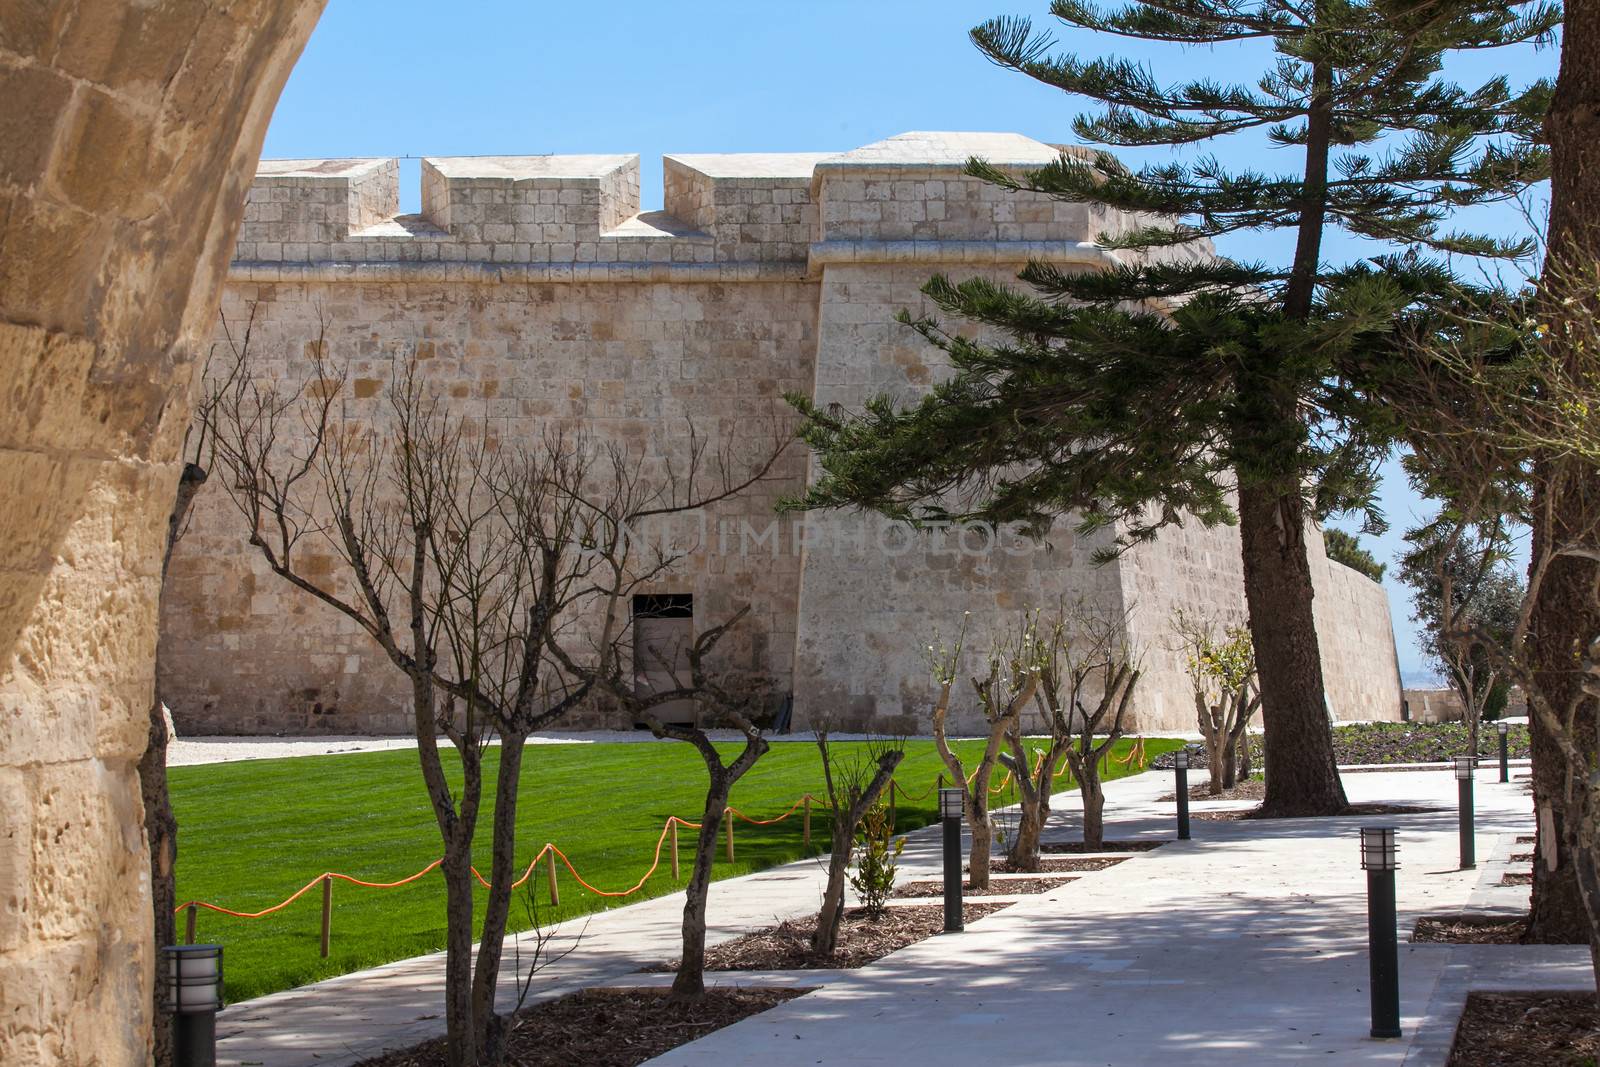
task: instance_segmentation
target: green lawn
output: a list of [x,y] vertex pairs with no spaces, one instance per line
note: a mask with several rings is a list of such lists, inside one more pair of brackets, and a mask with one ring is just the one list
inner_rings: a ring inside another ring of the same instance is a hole
[[[327,869],[381,883],[412,875],[438,857],[441,850],[413,751],[309,757],[172,768],[170,775],[173,804],[179,821],[178,900],[202,899],[238,911],[257,911],[278,902]],[[685,743],[529,745],[519,807],[519,856],[530,857],[548,840],[558,844],[589,883],[607,891],[629,887],[649,868],[655,841],[668,814],[695,819],[702,803],[705,775],[700,758]],[[319,958],[320,886],[274,915],[249,921],[200,910],[197,939],[226,945],[227,998],[237,1001],[443,947],[443,882],[432,874],[403,888],[379,890],[334,882],[331,955]],[[756,819],[775,816],[806,792],[821,793],[819,760],[814,744],[779,742],[735,788],[731,803]],[[750,873],[803,855],[799,814],[768,827],[736,824],[736,863],[728,864],[719,848],[714,878]],[[540,875],[541,919],[565,918],[677,890],[664,855],[662,865],[639,893],[621,900],[588,894],[561,870],[561,908],[551,916]],[[927,791],[942,768],[931,741],[912,741],[896,779],[912,794]],[[898,828],[905,831],[925,825],[934,817],[934,796],[898,802]],[[486,809],[479,824],[480,867],[486,874],[490,813]],[[813,848],[828,838],[828,813],[813,811]],[[1179,742],[1148,740],[1146,757],[1153,758]],[[684,832],[681,852],[686,873],[693,839]],[[981,743],[960,742],[957,750],[968,759]],[[512,917],[525,927],[527,913],[519,898]],[[485,777],[494,773],[496,752],[489,750]],[[1112,762],[1109,776],[1127,774],[1128,768]],[[1115,754],[1125,755],[1130,743],[1122,741]],[[1072,788],[1064,775],[1057,789]]]

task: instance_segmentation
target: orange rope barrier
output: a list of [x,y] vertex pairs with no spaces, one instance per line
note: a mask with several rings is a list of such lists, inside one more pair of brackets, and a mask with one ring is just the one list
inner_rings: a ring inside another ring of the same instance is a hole
[[395,888],[418,880],[442,864],[442,858],[434,861],[416,874],[394,882],[382,883],[365,881],[339,872],[323,872],[282,902],[257,912],[240,912],[218,906],[204,901],[192,900],[179,905],[174,910],[174,914],[192,906],[199,907],[235,917],[253,919],[272,914],[286,907],[327,878],[338,879],[348,883],[369,888]]

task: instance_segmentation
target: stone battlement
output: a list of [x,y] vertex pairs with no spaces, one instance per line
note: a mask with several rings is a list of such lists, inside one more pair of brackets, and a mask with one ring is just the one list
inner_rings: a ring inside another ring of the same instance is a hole
[[596,265],[742,267],[747,276],[800,274],[831,261],[1021,262],[1031,258],[1106,259],[1091,242],[1115,220],[1091,207],[1009,192],[966,176],[962,169],[973,155],[1008,170],[1029,171],[1057,159],[1062,149],[1015,134],[907,133],[845,153],[676,154],[664,156],[664,207],[641,213],[638,155],[444,157],[422,159],[421,213],[399,215],[399,167],[397,159],[263,160],[252,184],[235,254],[235,274],[271,276],[315,266],[458,264],[475,268],[523,265],[545,269]]

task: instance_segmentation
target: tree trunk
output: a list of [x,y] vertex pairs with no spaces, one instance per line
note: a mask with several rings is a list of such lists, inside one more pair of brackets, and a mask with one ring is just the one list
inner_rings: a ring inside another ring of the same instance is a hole
[[[1580,889],[1569,837],[1565,804],[1567,767],[1559,747],[1536,715],[1529,723],[1536,822],[1536,838],[1529,923],[1525,938],[1528,943],[1591,942],[1593,931]],[[1551,708],[1562,709],[1580,701],[1582,705],[1573,722],[1573,740],[1585,753],[1595,750],[1593,699],[1582,695],[1579,673],[1573,669],[1585,645],[1600,629],[1600,620],[1591,596],[1594,564],[1576,559],[1552,559],[1532,612],[1529,654],[1535,669],[1535,684]],[[1535,525],[1531,552],[1536,560],[1548,541],[1560,541]],[[1592,505],[1573,494],[1566,502],[1572,508],[1563,517],[1580,521],[1582,510]]]
[[1104,793],[1098,770],[1091,761],[1090,767],[1079,777],[1084,813],[1083,817],[1084,839],[1086,849],[1099,850],[1104,845]]
[[835,950],[842,920],[845,883],[849,861],[853,847],[854,828],[836,810],[832,834],[832,852],[830,856],[826,886],[812,942],[812,952],[819,957],[830,957]]
[[976,891],[987,889],[991,881],[990,873],[993,830],[986,803],[971,802],[969,814],[969,826],[971,841],[969,857],[969,878],[972,889]]
[[1337,769],[1325,701],[1320,653],[1313,612],[1313,589],[1306,550],[1304,503],[1294,486],[1284,492],[1247,482],[1239,489],[1239,513],[1247,607],[1257,658],[1266,749],[1266,797],[1261,811],[1272,817],[1336,815],[1348,807]]
[[730,787],[719,783],[714,775],[702,816],[691,873],[686,889],[682,923],[683,953],[671,989],[671,999],[679,1002],[702,999],[705,991],[704,976],[707,898],[719,828],[727,805]]
[[463,841],[454,839],[447,842],[444,862],[441,866],[446,886],[447,922],[445,1010],[447,1039],[446,1061],[450,1067],[479,1067],[477,1030],[473,1016],[472,958],[474,915],[470,837]]
[[1032,799],[1024,792],[1020,804],[1021,810],[1017,827],[1016,838],[1008,855],[1008,861],[1012,870],[1034,872],[1040,869],[1040,842],[1043,817],[1036,794]]
[[[158,652],[155,693],[150,706],[148,741],[138,767],[151,865],[151,882],[156,958],[159,962],[161,947],[177,943],[175,875],[178,827],[170,802],[166,765],[168,740],[160,674]],[[181,473],[173,507],[170,513],[161,573],[163,586],[172,556],[194,499],[208,477],[207,470],[193,463],[186,463]],[[152,1007],[153,1030],[152,1067],[171,1067],[173,1060],[171,1017],[162,1007],[163,986],[159,981],[154,984]]]
[[[1600,70],[1593,60],[1600,51],[1600,2],[1572,0],[1565,6],[1559,75],[1545,123],[1552,164],[1546,268],[1541,295],[1553,345],[1563,344],[1561,322],[1570,315],[1581,320],[1595,314],[1595,264],[1600,261]],[[1592,599],[1596,564],[1567,556],[1552,561],[1533,608],[1531,626],[1535,684],[1552,708],[1563,709],[1580,700],[1575,740],[1586,754],[1595,752],[1594,699],[1581,696],[1574,658],[1600,630],[1600,606]],[[1566,833],[1563,799],[1564,759],[1537,719],[1530,723],[1535,804],[1544,817],[1539,818],[1528,941],[1590,940],[1593,928],[1583,907]],[[1600,507],[1600,487],[1585,479],[1569,480],[1553,500],[1543,476],[1550,474],[1548,464],[1537,464],[1532,512],[1537,517],[1548,504],[1554,516],[1554,530],[1535,522],[1531,557],[1538,561],[1543,550],[1562,543],[1568,532],[1582,530]],[[1578,340],[1565,355],[1584,377],[1593,373],[1595,355]],[[1564,303],[1569,296],[1582,303],[1575,308]],[[1555,871],[1546,865],[1553,856]]]
[[1238,734],[1230,732],[1227,738],[1222,757],[1221,782],[1223,791],[1232,790],[1238,783],[1239,765],[1241,761],[1240,752],[1240,739]]
[[[176,944],[178,940],[174,910],[176,903],[174,868],[177,850],[177,823],[171,807],[166,764],[168,739],[162,703],[158,695],[152,704],[147,748],[139,763],[140,782],[151,861],[151,888],[154,913],[154,937],[158,955],[161,947]],[[160,1006],[163,996],[162,984],[158,979],[154,996],[152,1063],[157,1067],[169,1067],[173,1062],[171,1015]]]
[[502,1061],[507,1020],[495,1013],[495,1002],[512,894],[511,884],[516,880],[515,851],[518,792],[526,735],[502,733],[492,832],[490,886],[480,932],[473,987],[473,1011],[481,1063],[489,1067],[495,1067]]

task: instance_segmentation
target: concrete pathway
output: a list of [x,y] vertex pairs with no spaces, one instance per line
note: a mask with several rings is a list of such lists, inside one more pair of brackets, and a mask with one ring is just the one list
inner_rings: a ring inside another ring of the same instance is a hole
[[[1586,948],[1401,944],[1402,1040],[1369,1040],[1364,875],[1358,865],[1357,828],[1387,822],[1401,827],[1401,936],[1421,914],[1525,905],[1526,890],[1496,888],[1519,834],[1531,833],[1530,802],[1521,784],[1478,780],[1478,870],[1457,871],[1455,782],[1446,771],[1352,773],[1345,780],[1352,801],[1425,802],[1447,810],[1417,815],[1263,822],[1194,822],[1195,841],[1168,844],[972,923],[964,934],[934,937],[859,970],[776,975],[715,974],[716,984],[802,984],[816,991],[658,1058],[662,1065],[901,1064],[1115,1065],[1358,1064],[1442,1065],[1465,993],[1473,988],[1593,987]],[[341,1065],[439,1033],[441,957],[424,957],[230,1007],[219,1019],[222,1063],[279,1067]],[[680,894],[591,917],[576,952],[536,979],[535,996],[552,996],[584,986],[656,984],[666,977],[632,975],[637,966],[676,955]],[[822,876],[820,863],[807,861],[714,885],[710,905],[714,941],[816,908]],[[1150,773],[1108,784],[1109,837],[1172,838],[1171,774]],[[937,875],[936,830],[913,834],[902,867],[903,880]],[[1052,821],[1047,840],[1073,840],[1081,826],[1074,793]],[[565,945],[579,932],[570,925],[558,934]]]

